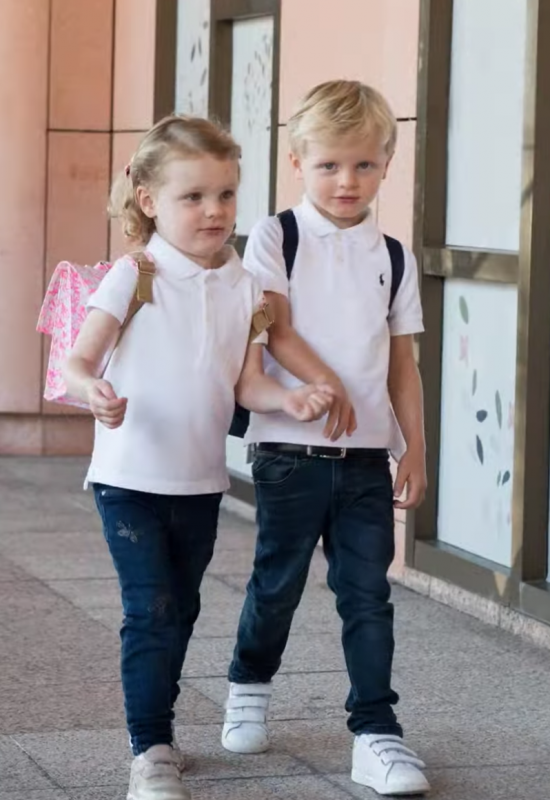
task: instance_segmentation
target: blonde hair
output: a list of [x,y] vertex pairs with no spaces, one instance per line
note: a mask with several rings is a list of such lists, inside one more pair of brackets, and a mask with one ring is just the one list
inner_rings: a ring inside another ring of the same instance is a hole
[[351,134],[367,137],[374,133],[380,136],[386,153],[391,156],[395,150],[397,138],[397,121],[387,101],[377,90],[358,81],[342,80],[334,80],[317,85],[302,98],[288,122],[288,126],[291,150],[294,155],[303,155],[308,141],[318,138],[325,139],[334,139]]
[[156,123],[143,138],[129,164],[124,171],[120,173],[113,184],[108,211],[110,217],[121,219],[124,235],[132,244],[142,246],[146,244],[155,230],[155,221],[144,214],[138,202],[136,190],[140,186],[151,188],[161,185],[163,178],[162,171],[167,161],[174,157],[195,158],[205,154],[211,155],[221,160],[239,160],[241,153],[240,148],[229,133],[215,122],[206,119],[181,115],[171,115]]

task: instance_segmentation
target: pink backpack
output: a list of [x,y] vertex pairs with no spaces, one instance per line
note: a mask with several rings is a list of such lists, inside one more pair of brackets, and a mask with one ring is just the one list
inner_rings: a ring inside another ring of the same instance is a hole
[[[45,385],[44,398],[49,401],[86,408],[87,405],[69,395],[62,377],[62,367],[72,349],[87,314],[86,306],[90,297],[94,293],[112,265],[106,262],[100,262],[94,266],[82,266],[64,261],[58,264],[50,281],[37,324],[37,330],[52,337]],[[138,269],[138,283],[125,320],[120,331],[119,340],[131,320],[144,303],[152,303],[152,280],[155,273],[155,265],[141,252],[128,255]]]

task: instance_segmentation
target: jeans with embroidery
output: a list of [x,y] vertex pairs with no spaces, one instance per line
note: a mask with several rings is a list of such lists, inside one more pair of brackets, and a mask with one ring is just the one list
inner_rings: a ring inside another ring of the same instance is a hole
[[394,650],[393,615],[387,571],[394,557],[394,521],[393,490],[388,454],[383,449],[339,460],[260,451],[253,464],[259,530],[253,573],[247,588],[247,595],[240,619],[237,642],[228,680],[238,683],[269,682],[278,670],[288,638],[294,613],[301,599],[315,547],[321,537],[328,564],[328,584],[336,597],[336,607],[342,621],[342,641],[351,687],[346,705],[349,714],[348,725],[352,733],[377,733],[403,735],[392,706],[398,702],[398,696],[391,688],[392,663]]
[[95,483],[94,488],[96,503],[102,519],[104,532],[119,579],[124,616],[121,632],[121,668],[127,723],[134,755],[138,755],[156,744],[170,744],[172,739],[173,708],[179,693],[179,681],[189,641],[200,610],[200,586],[205,571],[212,557],[215,543],[221,494],[186,496],[164,496],[113,487]]

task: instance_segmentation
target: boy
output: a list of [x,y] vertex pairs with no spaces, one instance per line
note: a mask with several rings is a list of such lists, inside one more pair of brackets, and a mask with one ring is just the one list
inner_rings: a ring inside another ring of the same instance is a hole
[[[393,649],[393,616],[387,572],[394,555],[394,508],[414,508],[422,501],[426,488],[422,390],[413,352],[413,335],[423,330],[415,258],[405,247],[403,275],[393,303],[391,299],[392,267],[389,251],[370,210],[394,153],[398,125],[386,101],[378,92],[356,81],[332,81],[310,90],[288,123],[293,168],[305,187],[305,198],[294,210],[298,228],[298,246],[289,283],[282,252],[282,228],[276,217],[263,220],[251,231],[244,265],[259,278],[276,316],[265,370],[289,388],[299,383],[274,360],[283,358],[300,381],[331,384],[337,398],[327,420],[303,426],[279,414],[253,415],[247,438],[254,452],[253,473],[257,497],[259,533],[254,567],[240,621],[237,644],[229,672],[230,690],[222,742],[230,752],[259,753],[268,749],[267,715],[272,679],[280,665],[294,613],[301,598],[315,546],[321,536],[328,563],[328,584],[335,594],[343,628],[342,640],[351,686],[346,705],[349,729],[355,736],[351,779],[384,795],[422,794],[429,789],[420,759],[404,745],[393,707],[399,699],[391,687]],[[396,482],[392,486],[388,450],[399,460]],[[348,438],[333,444],[345,429]]]

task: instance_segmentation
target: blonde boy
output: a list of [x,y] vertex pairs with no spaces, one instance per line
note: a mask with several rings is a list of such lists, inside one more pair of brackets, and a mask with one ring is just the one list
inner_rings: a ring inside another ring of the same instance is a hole
[[[281,414],[253,415],[247,439],[254,452],[253,470],[258,508],[259,533],[254,569],[248,588],[229,677],[231,683],[222,741],[227,750],[243,753],[263,752],[268,746],[267,714],[272,680],[280,665],[294,614],[301,598],[315,546],[321,537],[328,563],[328,585],[336,595],[337,609],[343,623],[342,640],[351,686],[346,705],[349,729],[355,736],[351,779],[384,795],[422,794],[429,789],[420,759],[405,745],[393,708],[399,698],[390,686],[394,645],[393,616],[387,572],[394,555],[394,508],[414,508],[422,501],[426,486],[422,390],[413,352],[413,335],[423,331],[415,258],[403,247],[404,267],[399,287],[391,303],[392,262],[371,208],[396,150],[397,123],[386,101],[377,91],[354,80],[322,83],[307,94],[288,123],[293,169],[306,190],[302,203],[294,209],[298,230],[298,247],[290,282],[285,269],[280,221],[274,216],[260,221],[250,233],[244,265],[258,277],[276,313],[265,370],[289,388],[300,383],[274,359],[282,360],[303,383],[331,383],[337,398],[327,420],[300,426]],[[396,482],[391,481],[389,451],[399,460]]]

